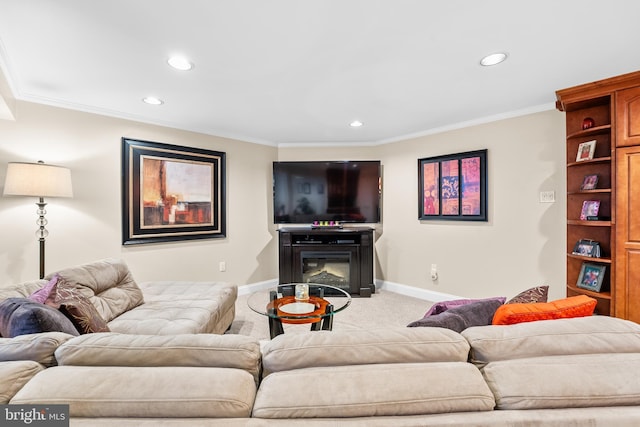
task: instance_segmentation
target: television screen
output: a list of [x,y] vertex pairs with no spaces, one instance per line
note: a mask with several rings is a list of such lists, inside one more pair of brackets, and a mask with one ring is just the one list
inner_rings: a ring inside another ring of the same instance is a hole
[[273,162],[273,184],[274,220],[275,224],[310,223],[317,221],[331,221],[359,223],[380,223],[381,174],[380,161],[305,161],[301,162]]

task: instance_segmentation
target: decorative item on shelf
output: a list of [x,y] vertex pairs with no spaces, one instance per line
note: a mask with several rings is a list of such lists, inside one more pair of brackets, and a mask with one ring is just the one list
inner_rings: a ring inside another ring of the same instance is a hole
[[580,188],[580,190],[584,191],[585,190],[592,190],[596,188],[598,182],[598,178],[599,178],[597,174],[594,174],[590,175],[586,175],[583,180],[583,182]]
[[593,159],[596,145],[596,140],[593,140],[581,143],[580,143],[577,151],[576,162],[584,161]]
[[583,202],[582,210],[580,216],[580,220],[594,220],[588,217],[596,217],[596,221],[597,219],[600,206],[600,201],[596,200],[587,200]]
[[315,220],[312,224],[312,229],[324,228],[331,229],[338,229],[342,228],[342,225],[337,221],[321,221]]
[[576,287],[596,292],[601,292],[606,270],[606,266],[592,263],[583,263],[580,272]]
[[582,125],[582,129],[585,130],[586,130],[594,126],[595,126],[595,122],[591,117],[587,117],[583,120]]
[[38,197],[36,204],[38,208],[37,213],[39,217],[36,223],[40,228],[35,232],[39,242],[40,268],[40,280],[45,276],[45,240],[49,233],[45,227],[47,223],[44,197],[73,197],[71,174],[68,168],[52,165],[40,161],[36,163],[28,163],[12,162],[8,164],[3,195],[8,196],[27,196]]
[[596,258],[601,258],[601,248],[599,242],[589,239],[580,239],[575,245],[572,254],[577,255]]

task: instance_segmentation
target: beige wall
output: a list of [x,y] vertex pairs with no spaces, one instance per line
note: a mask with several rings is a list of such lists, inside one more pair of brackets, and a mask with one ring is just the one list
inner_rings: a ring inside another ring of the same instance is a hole
[[[468,297],[511,296],[528,287],[545,283],[550,285],[550,297],[559,298],[564,297],[565,257],[565,217],[564,114],[553,110],[369,148],[334,148],[330,149],[281,148],[278,155],[280,160],[305,159],[381,159],[383,167],[383,225],[376,227],[376,278],[394,284],[408,285],[431,292]],[[483,149],[488,148],[488,201],[489,221],[485,223],[448,221],[418,221],[418,158]],[[539,203],[539,191],[556,191],[556,203]],[[431,263],[438,266],[439,280],[432,282],[430,276]]]
[[[23,102],[15,102],[14,121],[0,119],[0,182],[4,181],[7,161],[44,161],[72,168],[75,198],[48,200],[47,271],[107,257],[121,257],[128,263],[138,281],[170,279],[231,281],[243,285],[277,279],[277,227],[272,222],[271,161],[276,160],[380,159],[383,166],[383,224],[376,226],[376,278],[387,283],[406,285],[423,290],[467,297],[510,296],[525,288],[542,283],[550,284],[552,298],[564,296],[565,213],[564,114],[548,111],[389,144],[365,147],[277,148]],[[120,150],[122,137],[219,150],[227,153],[227,238],[123,247],[121,243]],[[488,148],[489,222],[420,222],[417,218],[417,162],[418,158]],[[0,198],[0,285],[37,278],[38,271],[35,200],[7,197]],[[539,191],[555,190],[556,204],[538,203]],[[432,263],[438,264],[439,280],[433,283],[428,274]],[[226,261],[227,272],[218,272],[219,261]]]
[[[527,287],[545,283],[551,286],[550,292],[553,297],[563,297],[565,287],[565,215],[564,116],[557,111],[547,111],[382,147],[381,157],[385,159],[385,179],[387,184],[385,196],[384,233],[378,242],[379,263],[383,276],[394,282],[423,287],[441,292],[472,297],[499,295],[511,296],[518,291]],[[485,223],[417,222],[417,169],[415,158],[473,150],[488,148],[488,201],[489,221]],[[539,191],[556,191],[556,203],[539,203]],[[439,279],[435,284],[428,278],[431,263],[438,264]]]
[[[0,120],[0,182],[4,182],[7,161],[41,161],[71,167],[74,190],[74,199],[48,199],[47,213],[49,236],[46,242],[47,272],[73,265],[108,257],[124,258],[138,281],[167,279],[231,281],[240,284],[253,283],[277,277],[277,245],[270,222],[271,200],[271,162],[277,155],[276,148],[85,113],[17,101],[15,111],[16,121]],[[122,136],[143,140],[204,148],[227,152],[227,238],[184,242],[141,245],[122,247],[121,241],[121,141]],[[0,284],[29,280],[38,277],[38,245],[35,235],[36,207],[34,198],[2,197],[0,201]],[[219,261],[226,261],[227,272],[219,272]]]

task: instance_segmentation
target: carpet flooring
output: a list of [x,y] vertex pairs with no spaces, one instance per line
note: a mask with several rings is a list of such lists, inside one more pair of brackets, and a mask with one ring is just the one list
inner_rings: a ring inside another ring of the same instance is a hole
[[[334,315],[333,330],[345,330],[372,329],[386,327],[405,327],[410,322],[420,319],[433,303],[428,301],[403,295],[382,289],[373,294],[370,298],[352,298],[351,304],[345,309]],[[236,302],[236,315],[228,333],[252,336],[260,340],[269,340],[268,320],[266,316],[256,313],[249,308],[247,301],[250,295],[240,295]],[[300,325],[284,324],[284,333],[300,333],[309,331],[310,325]]]

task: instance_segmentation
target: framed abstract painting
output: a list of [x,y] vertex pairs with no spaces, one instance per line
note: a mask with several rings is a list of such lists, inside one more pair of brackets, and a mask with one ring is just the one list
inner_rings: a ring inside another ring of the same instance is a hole
[[487,149],[419,159],[418,164],[419,190],[418,215],[420,220],[448,220],[471,221],[487,221]]
[[225,196],[225,153],[203,149],[122,138],[122,245],[164,242],[197,239],[221,238],[226,237]]

